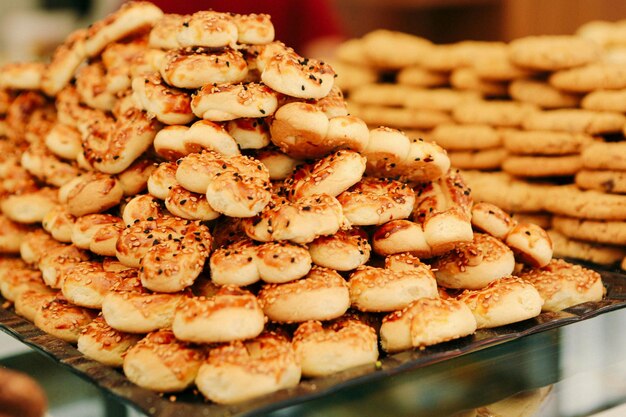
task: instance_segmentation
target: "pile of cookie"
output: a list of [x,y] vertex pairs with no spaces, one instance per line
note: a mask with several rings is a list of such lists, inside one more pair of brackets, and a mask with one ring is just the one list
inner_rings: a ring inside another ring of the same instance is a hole
[[362,119],[349,115],[341,90],[334,84],[334,71],[327,63],[305,58],[275,39],[270,17],[202,11],[191,15],[168,15],[149,2],[128,2],[108,17],[70,35],[48,63],[9,64],[0,69],[3,126],[0,159],[0,288],[17,312],[48,333],[74,344],[88,357],[122,369],[130,381],[149,389],[172,393],[195,385],[211,402],[234,403],[296,385],[302,377],[324,376],[359,365],[374,367],[380,353],[427,346],[470,335],[478,329],[504,325],[603,297],[603,286],[598,273],[552,258],[552,243],[543,228],[514,220],[492,203],[474,204],[468,187],[442,147],[384,126],[370,129]]
[[[604,215],[590,212],[587,206],[564,210],[559,206],[571,204],[569,200],[550,202],[567,191],[575,198],[601,207],[608,198],[611,205],[626,205],[624,177],[624,130],[626,123],[626,71],[623,66],[626,32],[621,23],[593,22],[581,27],[575,36],[537,36],[518,39],[508,43],[467,41],[448,45],[436,45],[416,36],[384,30],[378,30],[341,45],[337,51],[339,65],[345,72],[338,77],[338,83],[346,88],[350,111],[373,126],[381,123],[398,128],[418,129],[410,133],[432,141],[447,149],[453,167],[470,171],[466,176],[478,200],[498,204],[517,218],[552,229],[557,255],[610,264],[623,260],[626,255],[622,231],[626,230],[621,210]],[[563,192],[554,194],[550,185],[565,185]],[[370,69],[365,78],[363,67],[356,66],[359,61]]]

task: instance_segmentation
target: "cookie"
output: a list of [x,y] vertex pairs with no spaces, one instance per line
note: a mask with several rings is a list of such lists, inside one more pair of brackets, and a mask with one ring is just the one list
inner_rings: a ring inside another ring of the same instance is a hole
[[343,92],[348,92],[361,85],[373,83],[377,80],[378,76],[377,72],[370,68],[359,65],[355,65],[339,61],[330,61],[329,63],[335,71],[337,75],[335,79],[334,85],[338,86]]
[[580,155],[550,156],[526,156],[510,155],[502,162],[502,170],[512,175],[523,177],[539,178],[544,177],[551,177],[570,176],[576,174],[582,166]]
[[569,238],[593,242],[617,245],[626,245],[626,221],[594,220],[581,219],[561,216],[554,216],[551,227]]
[[460,169],[493,170],[499,169],[507,156],[507,151],[502,148],[494,148],[490,149],[471,151],[451,151],[447,153],[452,167]]
[[591,170],[583,169],[576,174],[575,181],[577,186],[583,189],[596,190],[608,193],[626,194],[626,172],[622,171],[602,170]]
[[525,78],[534,75],[533,71],[514,65],[508,58],[508,50],[503,48],[502,52],[475,57],[472,63],[472,67],[480,78],[487,80],[498,81],[509,81],[521,78]]
[[397,83],[404,85],[408,85],[418,87],[422,87],[426,88],[444,86],[449,83],[449,75],[446,73],[428,70],[420,66],[412,66],[401,69],[397,74],[396,79]]
[[591,92],[584,97],[581,102],[581,107],[585,109],[599,111],[608,111],[613,112],[626,113],[626,89],[620,90],[600,90]]
[[513,64],[526,68],[541,71],[553,71],[581,66],[594,61],[598,59],[600,55],[600,49],[596,43],[590,40],[574,36],[548,35],[544,36],[530,36],[517,39],[513,41],[509,45],[509,58]]
[[590,169],[617,170],[626,171],[626,142],[597,142],[584,149],[581,155],[582,156],[583,166]]
[[542,130],[559,131],[575,133],[584,133],[592,135],[606,134],[620,132],[626,123],[626,117],[622,114],[610,112],[598,112],[589,110],[577,109],[559,109],[557,110],[552,110],[533,112],[526,117],[522,124],[523,128],[527,130]]
[[365,48],[365,44],[363,40],[359,38],[354,38],[345,41],[338,45],[335,51],[335,57],[341,62],[358,66],[362,66],[365,61],[366,57]]
[[369,125],[374,126],[386,126],[400,128],[425,129],[431,129],[440,124],[451,122],[451,118],[447,113],[433,110],[424,110],[388,107],[375,105],[359,105],[351,102],[348,107],[351,114],[360,118]]
[[508,212],[542,212],[544,209],[544,198],[551,193],[553,189],[558,188],[552,185],[537,184],[525,182],[515,178],[504,172],[498,172],[488,173],[477,171],[463,171],[462,175],[468,185],[472,191],[472,196],[475,202],[479,202],[483,201],[497,205],[504,210]]
[[420,89],[410,90],[403,86],[404,106],[409,108],[444,111],[450,112],[457,106],[464,103],[477,101],[481,98],[479,93],[471,91],[460,91],[449,89]]
[[450,84],[456,89],[468,91],[474,91],[484,96],[491,97],[505,97],[508,93],[507,83],[502,82],[487,80],[480,78],[474,69],[470,68],[460,68],[452,72],[450,76]]
[[520,126],[526,117],[537,110],[536,106],[528,104],[509,101],[476,101],[462,104],[454,108],[452,113],[455,120],[460,123],[467,124],[485,124],[498,127],[515,127]]
[[598,63],[582,67],[556,72],[549,77],[549,83],[555,87],[566,91],[583,93],[597,90],[608,89],[622,89],[626,88],[626,69],[623,65],[604,63]]
[[626,248],[583,241],[570,238],[556,230],[551,229],[547,231],[553,243],[554,253],[554,257],[560,257],[573,258],[605,265],[613,264],[621,261],[626,255]]
[[577,133],[542,131],[527,131],[510,129],[502,132],[503,145],[510,153],[521,155],[556,155],[579,154],[584,147],[594,142],[593,136]]
[[580,101],[580,95],[564,92],[543,81],[528,79],[518,79],[511,82],[509,86],[509,94],[515,100],[520,102],[533,104],[545,109],[577,107]]
[[511,213],[512,218],[519,223],[530,223],[535,224],[543,229],[547,229],[551,226],[552,214],[543,212],[539,213],[524,213],[520,212],[518,213]]
[[462,41],[452,44],[435,45],[431,50],[427,58],[422,65],[426,68],[435,71],[441,71],[448,72],[459,68],[471,66],[474,60],[478,57],[489,56],[500,53],[506,50],[506,44],[499,42],[471,41]]
[[499,147],[502,142],[502,133],[490,126],[482,124],[467,125],[447,124],[441,124],[431,131],[431,139],[448,151],[461,151],[485,149]]
[[396,84],[384,83],[373,83],[359,86],[353,89],[350,93],[349,100],[354,103],[361,104],[366,104],[386,106],[403,106],[407,95],[412,90],[408,87]]
[[543,205],[546,210],[558,215],[580,218],[599,220],[626,220],[626,196],[611,194],[607,194],[592,190],[583,191],[579,189],[574,185],[556,186],[551,188],[550,192],[543,195]]
[[363,48],[367,62],[376,67],[386,69],[399,69],[405,67],[422,63],[428,55],[433,45],[429,40],[409,34],[390,30],[379,29],[368,33],[362,38]]

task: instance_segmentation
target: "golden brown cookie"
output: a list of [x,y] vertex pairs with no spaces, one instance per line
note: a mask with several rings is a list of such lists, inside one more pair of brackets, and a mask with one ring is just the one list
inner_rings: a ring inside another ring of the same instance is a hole
[[334,85],[339,87],[342,91],[347,92],[361,85],[368,84],[376,82],[378,75],[373,69],[362,66],[344,62],[333,60],[329,62],[334,70],[336,71],[337,76]]
[[620,262],[626,255],[626,248],[622,247],[589,242],[570,238],[556,230],[552,229],[547,231],[553,243],[555,257],[562,257],[573,258],[606,265]]
[[622,171],[608,170],[593,170],[583,169],[576,174],[575,181],[576,185],[583,189],[596,190],[608,193],[622,194],[626,194],[626,172]]
[[475,59],[482,57],[488,57],[501,54],[506,51],[506,44],[499,42],[494,42],[476,41],[468,40],[450,44],[445,44],[435,45],[429,52],[428,58],[421,64],[426,68],[435,71],[443,71],[447,72],[466,67],[471,67]]
[[403,106],[404,104],[406,95],[413,90],[410,87],[388,83],[373,83],[371,84],[365,84],[354,88],[350,93],[349,100],[354,103],[361,104],[366,104],[388,106]]
[[598,112],[589,110],[577,109],[559,109],[530,113],[524,120],[522,124],[523,128],[527,130],[540,130],[561,131],[575,133],[586,133],[592,135],[613,133],[620,132],[626,123],[626,118],[622,114],[610,112]]
[[533,105],[508,101],[476,101],[462,104],[454,108],[453,113],[453,117],[457,122],[465,124],[485,124],[498,127],[515,127],[520,126],[527,116],[538,109]]
[[404,108],[388,107],[376,105],[361,105],[349,104],[349,111],[355,116],[359,117],[369,125],[378,126],[382,125],[400,128],[431,129],[440,124],[450,122],[451,118],[446,112],[431,110],[424,110]]
[[561,216],[555,216],[552,222],[553,228],[569,238],[600,243],[618,245],[626,245],[626,221],[610,220],[595,220],[583,219]]
[[626,170],[626,142],[612,142],[614,143],[597,142],[584,149],[581,155],[584,167],[591,169],[617,170],[624,171]]
[[522,177],[543,177],[568,176],[573,175],[581,169],[582,163],[579,155],[551,156],[540,156],[532,155],[528,156],[510,155],[502,162],[502,170],[512,175]]
[[545,109],[577,107],[580,101],[580,96],[562,91],[543,81],[531,79],[518,79],[511,82],[509,86],[509,93],[512,98],[517,101],[533,104]]
[[426,88],[443,86],[449,84],[449,75],[444,72],[437,72],[426,69],[421,66],[412,66],[401,69],[396,76],[396,81],[400,84]]
[[626,112],[626,89],[619,90],[600,90],[591,92],[584,97],[581,102],[581,107],[585,109],[599,111],[606,111],[624,113]]
[[576,154],[580,153],[583,148],[593,142],[593,137],[585,134],[563,132],[541,131],[527,131],[510,129],[502,132],[504,146],[511,154],[526,155],[561,155]]
[[508,57],[508,52],[507,48],[503,48],[501,52],[492,53],[487,55],[475,57],[472,63],[472,67],[480,78],[487,80],[500,81],[509,81],[528,77],[533,75],[533,71],[519,67],[511,62]]
[[451,166],[460,169],[494,170],[500,168],[502,164],[506,159],[508,154],[504,148],[493,148],[489,149],[464,151],[453,151],[447,152],[451,162]]
[[514,40],[509,45],[509,59],[516,65],[526,68],[542,71],[552,71],[580,66],[592,62],[598,58],[600,54],[600,50],[598,46],[595,42],[575,36],[546,35],[544,36],[530,36]]
[[502,143],[502,137],[501,132],[488,125],[484,124],[439,124],[430,134],[431,139],[445,149],[450,151],[479,150],[494,148],[499,147]]
[[376,67],[390,69],[398,69],[423,62],[427,56],[433,44],[428,40],[420,37],[405,33],[381,29],[377,29],[362,37],[363,49],[367,62]]
[[543,195],[543,205],[546,210],[559,215],[598,220],[626,220],[626,196],[611,194],[607,194],[592,190],[584,191],[579,189],[573,185],[563,186],[551,187],[550,192]]
[[583,93],[597,90],[610,89],[621,89],[626,88],[626,69],[623,65],[603,63],[598,63],[582,67],[556,72],[550,76],[549,81],[552,86],[567,91]]
[[470,91],[459,91],[445,88],[435,89],[409,89],[403,86],[399,86],[403,92],[402,96],[404,100],[400,103],[409,108],[446,111],[451,111],[457,106],[466,102],[472,102],[480,99],[480,94]]
[[474,91],[482,95],[490,97],[502,97],[507,95],[508,91],[506,83],[483,79],[479,77],[474,69],[470,68],[461,68],[453,71],[450,76],[450,84],[456,89],[468,91]]
[[557,187],[550,185],[530,183],[516,179],[508,174],[503,172],[485,173],[478,171],[464,171],[463,176],[472,191],[472,196],[475,202],[485,201],[497,205],[506,211],[511,212],[539,212],[544,210],[544,198],[548,195]]

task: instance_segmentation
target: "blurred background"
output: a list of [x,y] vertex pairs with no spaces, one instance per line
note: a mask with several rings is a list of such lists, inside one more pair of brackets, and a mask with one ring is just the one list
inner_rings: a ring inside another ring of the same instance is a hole
[[[361,36],[372,29],[385,28],[403,31],[425,37],[437,43],[446,43],[470,39],[507,41],[522,36],[536,34],[570,34],[583,23],[594,19],[615,20],[626,18],[626,2],[621,0],[385,0],[277,0],[267,1],[245,0],[154,0],[165,12],[188,13],[202,9],[243,13],[262,12],[271,14],[277,33],[277,37],[304,55],[312,56],[321,55],[342,39]],[[0,0],[0,62],[45,58],[72,29],[87,25],[119,7],[123,0]]]

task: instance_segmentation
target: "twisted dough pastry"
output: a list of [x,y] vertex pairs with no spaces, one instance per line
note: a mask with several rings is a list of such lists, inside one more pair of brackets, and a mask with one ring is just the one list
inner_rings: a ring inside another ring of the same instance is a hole
[[256,217],[243,219],[242,223],[245,233],[252,239],[263,242],[287,240],[301,244],[311,242],[319,236],[332,235],[347,224],[340,204],[335,197],[323,194],[305,197],[292,203],[281,197],[275,196],[260,214]]
[[232,217],[252,217],[259,213],[268,203],[271,197],[269,178],[269,172],[261,163],[249,157],[237,155],[229,158],[223,157],[214,152],[205,152],[198,154],[191,154],[179,161],[178,168],[176,172],[176,179],[180,185],[190,191],[197,193],[205,193],[208,201],[212,208],[216,211]]
[[279,54],[274,55],[263,69],[261,75],[261,80],[274,90],[289,96],[308,99],[320,99],[328,95],[333,86],[335,73],[331,67],[322,61],[312,59],[304,58],[292,51],[287,51]]
[[365,170],[366,159],[358,153],[353,151],[343,150],[345,151],[338,151],[319,160],[314,163],[304,165],[298,168],[285,182],[285,190],[290,200],[295,201],[301,198],[318,194],[326,194],[332,196],[337,196],[361,180],[363,174]]
[[41,82],[42,91],[49,96],[54,96],[69,84],[79,66],[86,59],[85,42],[87,35],[87,29],[78,29],[70,34],[63,43],[56,48],[51,60],[44,71]]
[[148,218],[156,219],[164,216],[161,202],[155,197],[149,194],[144,194],[142,195],[137,195],[126,202],[122,210],[122,219],[125,225],[128,226],[140,221],[148,220]]
[[337,116],[329,119],[325,112],[316,105],[302,102],[293,102],[281,106],[276,112],[270,126],[271,138],[272,142],[288,155],[294,158],[319,158],[339,149],[347,149],[362,152],[366,149],[370,134],[366,124],[361,120],[352,116]]
[[178,44],[183,47],[191,47],[198,46],[212,48],[220,48],[228,46],[234,46],[238,38],[238,30],[232,15],[213,11],[199,11],[190,16],[186,16],[182,25],[178,26],[177,35]]
[[308,250],[304,247],[285,242],[272,242],[256,245],[248,238],[244,238],[214,251],[210,260],[211,280],[219,285],[229,285],[246,286],[262,280],[271,283],[283,283],[302,278],[311,270],[311,257]]
[[77,347],[80,352],[88,358],[95,360],[107,366],[118,367],[123,366],[124,356],[126,351],[140,340],[141,336],[118,331],[109,326],[102,316],[97,316],[93,321],[83,328],[77,342]]
[[193,153],[197,153],[204,150],[213,151],[228,157],[240,155],[240,151],[237,143],[233,137],[228,133],[224,127],[220,125],[207,120],[201,120],[196,122],[189,127],[183,126],[168,126],[157,133],[154,142],[154,147],[157,153],[164,158],[170,160],[175,160]]
[[133,33],[137,32],[146,27],[150,27],[163,16],[163,13],[158,7],[151,3],[146,1],[135,1],[124,3],[119,9],[105,18],[93,24],[88,28],[84,48],[88,57],[93,57],[99,54],[109,43],[117,41],[124,38]]
[[188,92],[166,85],[158,73],[151,73],[143,76],[135,77],[132,81],[133,97],[148,114],[153,115],[162,123],[170,125],[183,125],[191,122],[195,117],[191,110],[191,96]]
[[550,263],[553,253],[553,245],[549,236],[545,230],[539,226],[532,223],[522,222],[517,222],[501,209],[493,204],[481,202],[474,205],[472,209],[472,225],[476,228],[485,232],[505,242],[514,252],[518,260],[532,267],[544,267]]
[[371,249],[367,235],[362,229],[355,227],[345,230],[340,230],[332,235],[318,237],[308,245],[311,258],[313,262],[317,265],[341,271],[348,271],[353,270],[360,266],[365,264],[370,258]]
[[79,69],[76,75],[76,85],[78,93],[83,103],[92,108],[105,111],[111,111],[116,101],[116,96],[107,89],[106,69],[101,61],[96,61]]
[[165,50],[175,49],[180,47],[177,38],[178,34],[178,30],[190,17],[189,15],[171,14],[164,14],[160,19],[155,22],[150,32],[148,40],[148,46],[151,48],[155,48]]
[[17,223],[11,220],[5,216],[0,214],[0,253],[5,254],[15,254],[19,253],[22,242],[25,239],[31,228],[23,224]]
[[59,189],[59,199],[61,203],[67,204],[67,209],[70,214],[76,216],[102,212],[118,204],[123,199],[123,190],[119,182],[116,178],[109,175],[95,172],[90,172],[78,177],[67,183]]
[[256,14],[235,14],[233,17],[233,21],[237,28],[238,34],[237,40],[239,44],[243,44],[264,45],[273,42],[275,34],[274,27],[271,21],[271,17],[266,14]]
[[240,51],[228,48],[218,51],[205,48],[184,48],[167,51],[158,70],[166,83],[174,87],[189,89],[197,89],[209,84],[230,84],[244,81],[248,72],[247,64]]
[[126,169],[151,146],[156,135],[161,126],[159,122],[142,111],[136,108],[128,110],[116,122],[110,118],[104,118],[96,120],[87,127],[83,147],[86,161],[98,171],[109,174],[117,174],[122,172]]
[[57,122],[52,127],[45,137],[44,142],[45,146],[55,155],[61,158],[69,160],[76,160],[78,156],[82,151],[82,138],[80,132],[73,127],[59,122]]
[[38,62],[23,62],[21,63],[9,63],[0,67],[0,88],[4,89],[27,90],[40,90],[42,80],[45,70],[45,64]]
[[194,95],[191,105],[194,114],[200,118],[213,121],[227,121],[242,118],[258,118],[270,116],[275,112],[278,106],[278,93],[262,83],[249,83],[245,84],[206,84]]
[[21,165],[32,175],[41,181],[54,186],[60,187],[67,183],[79,175],[79,170],[74,166],[62,161],[50,152],[46,146],[42,143],[33,143],[22,153],[21,160]]

